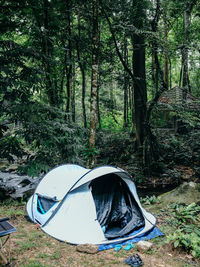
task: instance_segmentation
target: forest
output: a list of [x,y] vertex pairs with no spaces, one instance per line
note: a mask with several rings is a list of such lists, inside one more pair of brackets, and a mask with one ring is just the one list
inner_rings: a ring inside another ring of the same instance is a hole
[[[56,166],[69,163],[91,168],[107,165],[119,167],[130,173],[137,187],[142,205],[155,215],[158,220],[158,227],[166,237],[160,237],[154,242],[153,249],[141,255],[146,266],[184,267],[198,266],[200,257],[200,231],[199,227],[200,217],[200,94],[200,0],[36,0],[0,0],[0,190],[1,200],[3,176],[22,175],[31,178],[40,177]],[[24,220],[26,199],[22,197],[19,202],[4,198],[0,208],[0,216],[9,217],[18,229],[13,242],[13,258],[20,267],[76,266],[125,266],[122,262],[129,252],[118,254],[111,252],[103,252],[93,257],[79,255],[74,247],[59,243],[35,229],[33,224]],[[178,187],[168,195],[163,195],[163,201],[158,195]],[[168,206],[165,202],[171,195],[176,198]],[[179,200],[177,193],[184,194],[183,199]],[[37,245],[40,238],[40,249]]]
[[200,171],[198,167],[199,161],[199,96],[199,39],[200,1],[183,0],[175,1],[166,0],[88,1],[75,0],[63,1],[44,0],[40,1],[29,0],[11,1],[1,1],[0,78],[0,158],[13,162],[21,158],[18,171],[33,176],[47,171],[53,166],[67,162],[90,166],[105,164],[128,166],[136,173],[136,180],[144,180],[153,175],[158,175],[164,171],[168,164],[172,169],[175,164],[192,165],[198,175]]

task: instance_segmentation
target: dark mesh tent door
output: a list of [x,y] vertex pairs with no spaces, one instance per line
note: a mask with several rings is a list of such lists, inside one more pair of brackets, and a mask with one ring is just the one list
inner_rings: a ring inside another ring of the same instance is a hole
[[92,190],[92,194],[96,205],[97,218],[107,238],[110,239],[122,237],[134,230],[138,229],[144,225],[144,219],[139,207],[131,193],[128,187],[121,177],[115,174],[108,174],[92,181],[90,185]]

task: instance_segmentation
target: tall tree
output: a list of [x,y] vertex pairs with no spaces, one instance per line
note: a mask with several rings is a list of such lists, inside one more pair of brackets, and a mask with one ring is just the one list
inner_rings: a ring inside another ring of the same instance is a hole
[[[136,149],[142,146],[144,141],[145,135],[146,108],[147,97],[146,84],[145,61],[145,39],[144,28],[146,20],[146,0],[141,1],[137,0],[132,0],[131,7],[131,13],[129,10],[129,22],[133,26],[133,30],[128,29],[129,34],[131,38],[132,47],[133,51],[132,62],[132,70],[124,59],[118,44],[116,37],[116,31],[112,25],[111,21],[104,7],[103,10],[108,23],[113,39],[115,45],[116,51],[123,66],[132,79],[134,92],[134,108],[135,112],[131,115],[135,115],[134,120],[136,127]],[[127,8],[122,11],[127,12]],[[128,9],[130,10],[130,5]]]
[[137,147],[142,146],[144,141],[145,135],[146,106],[147,100],[146,82],[145,61],[145,36],[143,32],[145,26],[146,20],[146,12],[145,8],[146,2],[145,0],[142,1],[134,0],[132,2],[132,8],[134,16],[132,19],[132,24],[137,28],[137,32],[134,32],[131,37],[133,49],[133,61],[134,87],[134,99],[135,111],[136,133],[136,143]]
[[37,4],[36,4],[34,0],[29,0],[28,3],[30,7],[32,10],[33,15],[32,22],[32,26],[34,25],[36,29],[37,30],[33,31],[35,39],[34,42],[38,44],[40,46],[38,47],[37,48],[39,53],[41,54],[43,70],[44,70],[45,80],[46,95],[47,95],[50,105],[55,106],[57,105],[57,93],[54,87],[55,86],[53,72],[53,63],[52,61],[53,47],[51,39],[51,35],[52,17],[51,3],[47,0],[44,0]]
[[164,81],[166,85],[167,89],[168,87],[168,60],[169,62],[168,57],[168,28],[167,15],[168,1],[166,0],[164,0],[163,13],[164,32]]
[[155,93],[159,92],[158,91],[159,81],[159,75],[158,65],[156,61],[158,60],[158,44],[157,40],[158,30],[158,25],[160,17],[161,0],[156,0],[155,8],[155,13],[151,22],[152,34],[151,42],[152,50],[152,97],[154,97]]
[[82,59],[81,58],[81,44],[81,22],[80,13],[80,9],[78,9],[78,36],[76,41],[76,45],[78,61],[79,67],[81,72],[82,80],[82,92],[81,101],[82,109],[83,119],[83,123],[85,128],[87,127],[87,123],[86,110],[85,103],[86,85],[86,75],[85,71],[86,65],[85,61]]
[[190,30],[191,18],[192,10],[195,5],[197,2],[197,0],[190,0],[192,1],[187,0],[183,2],[184,11],[183,16],[183,38],[182,55],[182,59],[181,76],[180,74],[182,81],[183,92],[184,90],[183,98],[185,98],[187,93],[187,92],[191,92],[191,89],[189,75],[189,52],[190,34]]
[[187,6],[186,5],[183,17],[184,38],[183,42],[182,53],[182,63],[181,72],[182,70],[181,76],[182,80],[182,84],[184,91],[184,98],[185,98],[188,91],[192,91],[190,89],[189,75],[188,64],[188,48],[189,42],[188,44],[189,38],[189,34],[190,16],[190,11],[189,11]]
[[[66,26],[67,40],[67,44],[65,48],[65,58],[66,76],[66,82],[67,96],[66,111],[68,115],[69,115],[72,98],[72,69],[73,71],[72,64],[72,38],[71,21],[72,3],[72,1],[70,0],[64,0],[66,5],[66,22],[67,20]],[[69,116],[68,117],[69,119]]]
[[[124,82],[123,80],[124,84],[123,86],[124,92],[124,118],[123,127],[126,128],[128,127],[128,95],[129,89],[128,91],[129,83],[129,77],[126,71],[124,69]],[[125,61],[127,65],[128,63],[128,53],[127,42],[127,38],[128,37],[124,36],[124,61]]]
[[89,149],[91,153],[91,157],[89,157],[89,163],[88,161],[89,166],[93,166],[95,162],[95,152],[94,154],[95,146],[95,140],[96,132],[97,118],[98,114],[97,113],[97,107],[98,87],[98,67],[99,47],[99,32],[98,17],[99,1],[97,0],[93,0],[93,18],[92,25],[93,23],[92,42],[92,68],[91,89],[91,95],[90,116],[90,123],[89,144]]

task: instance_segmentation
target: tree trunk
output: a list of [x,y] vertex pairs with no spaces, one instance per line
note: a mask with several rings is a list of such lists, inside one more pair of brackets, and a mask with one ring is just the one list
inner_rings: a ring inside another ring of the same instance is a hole
[[170,74],[169,83],[170,81],[169,86],[170,90],[172,87],[172,67],[171,60],[169,57],[169,76]]
[[134,102],[135,112],[136,134],[136,148],[138,149],[142,147],[145,137],[146,133],[145,132],[146,110],[147,97],[146,84],[145,58],[145,38],[143,33],[146,16],[144,9],[145,1],[133,0],[132,4],[133,4],[132,8],[134,9],[135,17],[132,22],[134,26],[138,29],[138,33],[133,33],[132,38],[133,54],[132,63],[134,78]]
[[190,18],[190,14],[188,10],[185,10],[184,15],[184,42],[182,52],[182,73],[183,77],[182,81],[183,91],[184,92],[183,97],[185,100],[187,93],[191,91],[189,78],[188,61],[188,52],[189,34]]
[[97,119],[98,122],[98,126],[100,130],[102,128],[101,123],[101,119],[100,106],[100,102],[99,95],[100,85],[98,81],[97,95],[97,115],[98,121]]
[[44,31],[42,39],[42,43],[44,55],[44,61],[43,59],[45,69],[46,87],[46,91],[49,101],[50,105],[54,106],[56,105],[55,94],[56,92],[54,91],[53,84],[51,77],[51,69],[50,60],[51,56],[50,47],[51,46],[49,36],[49,16],[48,12],[49,4],[47,0],[44,0],[44,4],[43,8],[44,12]]
[[73,84],[72,89],[71,101],[72,113],[72,120],[75,124],[76,117],[76,113],[75,100],[75,95],[76,81],[75,68],[75,64],[74,62],[72,69],[73,81],[72,86]]
[[80,18],[80,14],[78,14],[78,39],[76,43],[77,51],[78,62],[81,73],[82,79],[82,93],[81,102],[82,108],[83,120],[84,126],[86,129],[87,125],[87,121],[86,112],[85,101],[86,83],[85,67],[85,63],[83,62],[82,62],[80,54],[80,45],[81,35]]
[[146,107],[147,97],[146,84],[145,63],[145,43],[144,36],[141,34],[134,34],[133,39],[132,37],[133,53],[133,70],[135,79],[134,84],[134,100],[135,112],[136,134],[136,147],[138,148],[142,146],[144,141],[145,135],[145,124],[144,126],[146,119]]
[[189,39],[189,30],[191,22],[191,16],[194,6],[198,4],[198,1],[196,0],[189,0],[185,2],[184,19],[184,40],[182,52],[182,68],[183,84],[182,84],[184,92],[183,97],[184,98],[186,97],[187,93],[187,92],[191,92],[191,89],[189,77],[189,70],[188,65],[189,65],[188,61],[189,47],[190,40]]
[[114,93],[115,81],[112,80],[112,77],[109,82],[109,89],[110,87],[109,94],[110,92],[109,99],[109,110],[112,114],[113,113],[115,105],[114,102],[115,104],[114,97]]
[[167,17],[167,10],[168,4],[167,0],[164,0],[164,11],[163,15],[164,29],[164,81],[167,88],[168,90],[168,34]]
[[[128,126],[128,94],[129,78],[127,73],[124,69],[124,117],[123,128],[127,128]],[[127,65],[128,63],[128,54],[127,43],[127,39],[125,35],[124,40],[124,61],[125,61]]]
[[[152,45],[152,98],[158,92],[159,82],[159,74],[158,76],[159,71],[157,67],[156,61],[158,57],[158,46],[157,42],[156,37],[153,36]],[[156,0],[156,8],[155,15],[151,23],[152,30],[155,34],[156,36],[158,25],[158,23],[160,18],[160,14],[161,0]]]
[[71,22],[71,0],[66,0],[66,12],[67,28],[66,32],[67,30],[68,43],[66,49],[65,55],[66,59],[66,81],[67,97],[66,110],[68,120],[71,117],[69,116],[71,101],[72,83],[72,45]]
[[99,39],[98,18],[98,0],[93,0],[93,23],[92,44],[92,68],[91,89],[91,95],[90,116],[90,123],[89,144],[89,151],[90,153],[88,163],[89,166],[93,166],[95,162],[95,138],[96,134],[97,114],[97,107],[98,87],[98,65],[99,45]]
[[50,40],[49,32],[50,28],[49,23],[50,18],[49,17],[49,4],[48,0],[43,0],[42,5],[42,9],[43,13],[41,17],[37,9],[33,3],[31,3],[31,6],[38,28],[40,32],[41,44],[41,50],[43,54],[42,59],[42,63],[44,68],[45,82],[45,92],[47,96],[50,105],[54,106],[58,105],[58,92],[55,90],[52,75],[52,67],[53,69],[51,62],[52,52],[53,48],[51,43]]

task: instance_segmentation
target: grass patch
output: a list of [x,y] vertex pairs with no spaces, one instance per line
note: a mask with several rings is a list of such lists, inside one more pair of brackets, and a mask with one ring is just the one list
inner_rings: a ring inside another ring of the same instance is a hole
[[40,253],[35,257],[38,258],[45,259],[49,257],[50,257],[50,255],[45,253]]
[[68,259],[68,263],[72,264],[75,260],[73,257],[71,257]]
[[25,203],[23,202],[19,202],[12,200],[9,199],[2,202],[0,208],[0,214],[2,214],[5,216],[3,217],[15,218],[20,216],[24,216],[25,214]]
[[51,267],[51,265],[46,265],[39,263],[41,262],[35,261],[33,262],[32,262],[25,264],[20,265],[19,267]]
[[61,251],[59,250],[58,250],[54,251],[55,252],[51,255],[50,259],[55,260],[55,259],[59,259],[61,255]]
[[38,243],[37,242],[33,242],[29,240],[25,241],[18,241],[16,242],[19,247],[19,251],[22,252],[26,252],[24,251],[29,250],[37,247],[38,245]]

